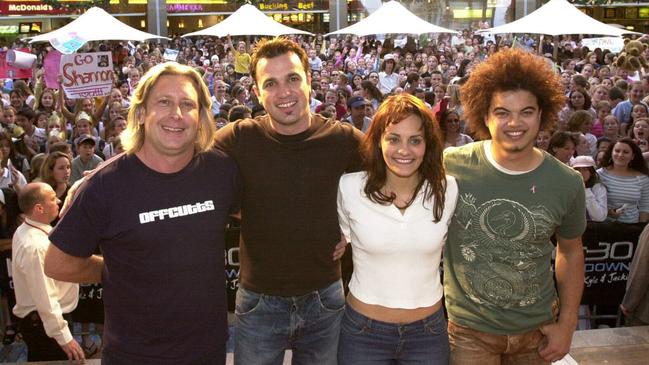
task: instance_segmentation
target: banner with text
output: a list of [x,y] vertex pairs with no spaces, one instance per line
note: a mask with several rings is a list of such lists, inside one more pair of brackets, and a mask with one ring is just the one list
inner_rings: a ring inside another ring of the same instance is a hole
[[619,305],[623,299],[630,270],[630,265],[636,250],[639,236],[644,228],[644,224],[601,223],[589,222],[587,229],[582,237],[585,260],[585,286],[581,304],[598,305]]
[[92,53],[78,53],[62,56],[59,71],[63,78],[62,86],[67,97],[71,99],[78,99],[82,98],[104,96],[109,94],[113,85],[113,81],[114,77],[112,59],[110,52],[94,52]]

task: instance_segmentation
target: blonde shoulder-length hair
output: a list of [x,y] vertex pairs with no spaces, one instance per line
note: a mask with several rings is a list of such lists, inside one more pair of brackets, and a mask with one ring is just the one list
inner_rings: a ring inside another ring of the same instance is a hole
[[199,123],[198,134],[195,143],[196,152],[203,152],[210,149],[214,142],[215,126],[211,112],[212,103],[209,91],[198,72],[191,67],[174,62],[166,62],[153,67],[142,77],[133,93],[127,119],[127,128],[122,132],[121,136],[123,147],[127,154],[131,154],[135,153],[141,149],[144,143],[145,136],[144,129],[144,124],[140,122],[146,112],[145,108],[147,99],[160,76],[169,75],[178,75],[187,77],[191,80],[198,94],[199,110]]

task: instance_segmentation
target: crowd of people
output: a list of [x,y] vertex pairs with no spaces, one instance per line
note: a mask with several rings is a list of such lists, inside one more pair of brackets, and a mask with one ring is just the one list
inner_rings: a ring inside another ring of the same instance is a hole
[[[583,254],[580,241],[587,221],[649,222],[649,74],[617,68],[611,51],[581,47],[577,38],[567,36],[557,40],[488,38],[464,30],[461,34],[427,39],[408,38],[397,46],[391,38],[302,36],[258,41],[211,38],[175,38],[167,44],[110,42],[91,43],[82,51],[112,51],[115,85],[107,97],[69,100],[62,90],[44,87],[42,63],[50,48],[34,45],[39,64],[32,80],[4,80],[0,138],[3,248],[25,223],[50,234],[51,246],[39,245],[43,280],[103,284],[106,318],[103,359],[106,364],[222,363],[225,353],[226,326],[222,251],[224,227],[231,213],[242,218],[240,283],[236,304],[235,364],[276,364],[290,347],[295,364],[355,364],[364,359],[460,364],[490,358],[529,364],[556,361],[568,352],[583,286]],[[29,351],[31,361],[65,357],[81,361],[98,347],[86,336],[79,347],[71,345],[63,314],[72,313],[70,299],[53,296],[59,316],[41,334],[54,339],[63,352]],[[17,288],[18,309],[4,315],[9,321],[3,340],[10,343],[26,318],[47,323],[37,300],[25,307]],[[68,213],[59,222],[45,198],[64,203],[71,185],[90,170],[96,170],[75,193]],[[351,241],[354,268],[346,301],[338,261]],[[632,323],[649,323],[640,303],[621,307]],[[556,284],[547,266],[556,235]],[[174,63],[164,59],[165,48],[180,50]],[[512,351],[500,337],[507,333],[519,344]],[[444,249],[444,286],[437,273]],[[3,310],[14,308],[13,298],[3,296]],[[535,230],[513,224],[518,221],[533,222]],[[445,296],[449,324],[444,317],[442,292]]]

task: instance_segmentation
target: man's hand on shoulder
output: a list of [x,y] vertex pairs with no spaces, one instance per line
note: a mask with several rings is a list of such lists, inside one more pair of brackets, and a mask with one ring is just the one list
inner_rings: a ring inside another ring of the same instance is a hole
[[85,363],[85,355],[82,348],[76,340],[72,339],[71,341],[61,347],[66,354],[69,360],[77,364],[81,364]]
[[538,348],[539,354],[544,360],[553,362],[561,360],[569,352],[574,331],[574,328],[567,328],[566,326],[559,323],[553,323],[541,327],[540,330],[544,336]]
[[333,261],[336,261],[342,258],[346,250],[346,247],[348,243],[344,235],[341,234],[341,239],[336,245],[333,254]]

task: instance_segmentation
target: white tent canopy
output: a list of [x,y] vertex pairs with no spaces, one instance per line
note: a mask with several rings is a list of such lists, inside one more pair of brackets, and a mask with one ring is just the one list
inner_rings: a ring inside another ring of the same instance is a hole
[[352,34],[360,36],[379,34],[415,34],[417,35],[427,33],[458,33],[458,32],[435,25],[425,21],[412,13],[399,3],[393,0],[384,4],[377,10],[361,21],[345,28],[326,34],[326,36],[341,34]]
[[123,23],[109,14],[103,9],[96,7],[92,7],[72,22],[58,29],[48,33],[39,35],[31,38],[30,43],[48,41],[52,44],[52,40],[61,39],[69,39],[71,34],[76,34],[85,41],[120,40],[142,41],[147,39],[158,38],[168,39],[168,38],[141,31],[131,27]]
[[566,0],[551,0],[538,9],[526,16],[513,22],[496,27],[477,31],[480,33],[501,34],[506,33],[523,33],[553,35],[576,34],[586,34],[616,36],[620,36],[624,34],[640,34],[635,32],[624,30],[598,21],[583,13]]
[[182,37],[197,36],[211,36],[224,37],[230,35],[234,36],[251,35],[263,35],[276,36],[288,34],[300,34],[313,35],[311,33],[286,26],[272,19],[252,5],[247,4],[242,6],[235,12],[222,21],[208,28],[183,35]]

